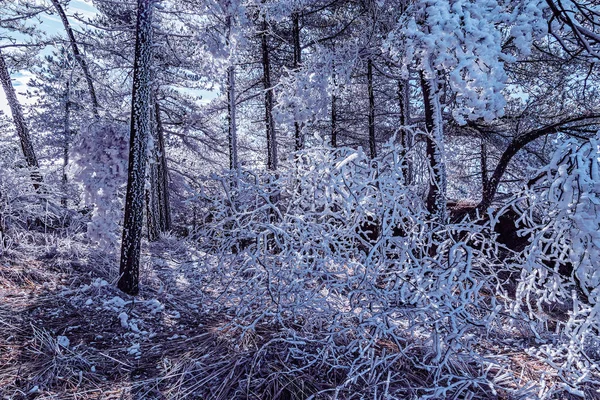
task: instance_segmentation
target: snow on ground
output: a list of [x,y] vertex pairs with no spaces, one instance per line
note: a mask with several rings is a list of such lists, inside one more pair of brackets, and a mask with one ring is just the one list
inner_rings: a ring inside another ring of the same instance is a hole
[[[367,382],[382,386],[377,398],[384,398],[391,382],[401,382],[412,388],[402,392],[409,398],[431,378],[426,371],[412,367],[402,351],[418,354],[432,334],[425,331],[406,331],[404,344],[381,338],[370,344],[368,331],[361,330],[360,320],[369,312],[366,308],[354,307],[347,322],[341,321],[339,334],[328,336],[320,332],[332,321],[297,314],[275,323],[277,316],[268,316],[269,310],[240,310],[239,304],[262,304],[247,301],[244,293],[224,297],[225,292],[234,293],[252,282],[246,269],[237,276],[233,268],[224,279],[218,266],[223,261],[195,249],[184,241],[164,237],[159,243],[144,246],[141,295],[133,298],[118,291],[113,283],[118,263],[116,257],[89,250],[84,243],[72,242],[67,246],[58,239],[53,245],[25,244],[0,260],[0,397],[9,399],[50,398],[107,399],[184,399],[289,398],[304,399],[317,392],[340,398],[351,398]],[[544,344],[529,333],[528,328],[515,324],[511,327],[499,327],[494,336],[474,336],[476,332],[466,333],[465,341],[471,334],[473,366],[469,367],[468,357],[456,360],[465,368],[486,367],[496,383],[490,386],[472,388],[480,398],[510,398],[505,389],[512,387],[527,398],[535,398],[541,381],[552,384],[555,371],[535,356],[535,349]],[[314,291],[341,315],[350,307],[348,297],[323,287]],[[398,314],[390,313],[388,329],[410,328],[412,322]],[[574,399],[579,395],[574,388],[564,388]],[[247,315],[259,315],[255,320],[248,320]],[[259,291],[254,296],[270,296]],[[380,369],[387,362],[392,368]]]
[[[136,398],[165,398],[154,394],[154,387],[145,385],[148,380],[167,376],[172,364],[193,347],[192,342],[204,334],[211,323],[200,311],[201,307],[194,303],[203,297],[194,295],[201,288],[187,287],[184,293],[177,288],[181,272],[178,260],[158,262],[140,297],[134,299],[120,292],[109,281],[111,277],[105,274],[112,266],[96,264],[102,259],[92,254],[82,254],[82,259],[70,260],[72,254],[49,251],[42,246],[34,249],[31,245],[28,250],[36,250],[28,256],[17,252],[0,260],[0,353],[0,398],[27,398],[33,393],[40,398],[62,397],[84,392],[91,398],[116,398],[136,392]],[[152,254],[145,254],[146,263],[152,258]]]

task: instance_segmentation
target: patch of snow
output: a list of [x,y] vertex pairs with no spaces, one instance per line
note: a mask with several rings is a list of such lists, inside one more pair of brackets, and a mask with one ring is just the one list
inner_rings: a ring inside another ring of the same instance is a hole
[[108,285],[108,282],[107,281],[103,279],[98,278],[91,284],[95,287],[99,287],[106,286]]
[[156,299],[152,299],[147,302],[148,305],[151,309],[150,313],[153,314],[159,313],[159,312],[163,311],[165,307],[164,306],[160,301]]
[[135,320],[131,320],[130,322],[129,320],[129,327],[131,330],[132,331],[136,333],[140,333],[140,331],[136,322],[133,321]]
[[123,308],[127,303],[126,301],[121,298],[117,296],[116,296],[111,299],[107,301],[104,302],[104,306],[109,308],[110,309],[117,310]]
[[68,348],[70,344],[70,343],[69,339],[65,336],[58,336],[57,339],[57,343],[61,346],[65,348]]
[[125,329],[129,329],[128,317],[127,313],[123,312],[121,312],[118,317],[119,317],[120,322],[121,326]]
[[139,343],[135,343],[127,349],[128,353],[131,355],[140,356],[141,354],[140,345]]

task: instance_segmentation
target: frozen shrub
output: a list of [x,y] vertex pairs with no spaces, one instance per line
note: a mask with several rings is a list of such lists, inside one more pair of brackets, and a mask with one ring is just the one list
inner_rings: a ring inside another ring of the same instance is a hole
[[75,178],[84,186],[84,199],[86,204],[93,207],[91,220],[88,225],[88,237],[102,247],[109,249],[114,248],[120,237],[119,225],[123,218],[124,193],[127,180],[128,144],[128,130],[126,126],[103,122],[92,124],[82,131],[73,149],[75,165]]
[[600,330],[600,268],[597,261],[600,255],[600,161],[599,135],[592,138],[583,142],[572,140],[566,141],[553,156],[551,162],[540,171],[516,200],[524,210],[522,218],[524,225],[528,227],[521,233],[529,237],[530,242],[521,259],[522,271],[517,290],[515,312],[521,311],[533,320],[547,320],[549,316],[542,311],[550,309],[561,310],[555,319],[555,330],[561,338],[556,344],[544,346],[539,354],[560,369],[560,374],[566,382],[583,382],[590,371],[597,370],[598,358],[594,359],[589,345],[596,341]]
[[59,190],[54,190],[48,179],[44,177],[45,181],[40,185],[40,189],[36,190],[32,181],[30,169],[26,167],[23,158],[15,149],[8,146],[0,146],[0,234],[3,238],[0,242],[0,246],[7,246],[11,236],[11,231],[17,230],[35,230],[47,233],[69,225],[70,213],[59,205],[62,194]]
[[[296,154],[297,169],[271,176],[243,170],[231,184],[228,176],[208,178],[203,193],[204,209],[211,210],[199,236],[220,254],[220,264],[215,278],[225,288],[219,295],[219,307],[236,310],[232,325],[241,335],[240,343],[248,342],[261,324],[269,324],[279,330],[277,341],[286,344],[280,357],[289,361],[298,372],[321,366],[329,366],[321,373],[330,386],[323,391],[343,397],[358,390],[363,394],[387,393],[389,398],[402,398],[417,393],[435,398],[494,390],[514,390],[502,379],[494,381],[495,376],[483,356],[476,351],[480,339],[496,329],[503,302],[488,294],[495,290],[498,280],[489,256],[495,247],[483,234],[486,227],[474,224],[439,226],[430,224],[419,196],[402,184],[401,151],[389,143],[378,158],[372,160],[359,149],[315,147]],[[400,377],[408,373],[420,377],[408,383]]]

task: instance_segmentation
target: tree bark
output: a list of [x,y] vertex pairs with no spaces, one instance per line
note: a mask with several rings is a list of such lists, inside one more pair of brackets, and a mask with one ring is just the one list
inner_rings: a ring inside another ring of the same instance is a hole
[[[147,169],[147,179],[150,183],[146,188],[146,214],[147,224],[148,240],[151,242],[157,241],[160,234],[160,230],[159,226],[160,222],[159,211],[159,198],[157,188],[158,178],[156,162],[149,162]],[[156,160],[156,151],[152,150],[152,159]]]
[[7,202],[4,200],[4,196],[0,190],[0,247],[0,257],[2,254],[4,249],[8,247],[8,239],[6,235],[6,226],[4,226],[5,222],[4,221],[4,211],[6,207],[5,206]]
[[482,190],[482,198],[484,197],[483,192],[488,186],[489,178],[488,180],[487,157],[487,145],[484,138],[482,136],[480,147],[480,164],[481,168]]
[[58,0],[51,0],[61,20],[69,40],[74,57],[82,69],[87,84],[91,102],[93,115],[97,119],[99,118],[99,114],[98,110],[99,106],[91,74],[85,59],[79,49],[72,29],[65,12]]
[[444,145],[443,126],[438,84],[436,78],[426,79],[422,71],[420,74],[425,113],[425,123],[427,131],[426,144],[426,152],[429,163],[429,170],[430,178],[429,189],[426,202],[427,208],[431,216],[440,223],[445,223],[447,218],[446,183],[446,173],[444,157]]
[[150,66],[152,58],[152,0],[138,0],[135,55],[133,78],[130,142],[128,177],[120,266],[120,278],[117,285],[123,292],[133,295],[137,295],[139,291],[139,266],[144,204],[145,173],[147,158],[147,143],[151,127],[150,95],[151,91],[151,70]]
[[21,146],[27,165],[31,170],[31,175],[35,189],[39,191],[40,185],[43,181],[42,177],[39,172],[39,165],[34,150],[27,125],[26,125],[21,105],[19,102],[8,71],[3,54],[0,49],[0,80],[8,102],[12,115],[13,120],[19,137]]
[[[228,114],[227,118],[228,122],[228,137],[230,170],[237,170],[239,166],[238,159],[237,132],[236,107],[235,82],[235,68],[231,57],[232,51],[229,47],[231,65],[227,68],[227,81],[226,85],[227,89],[227,100]],[[229,14],[226,19],[227,31],[226,43],[228,47],[231,45],[230,39],[232,19]]]
[[266,19],[263,18],[262,27],[262,54],[263,76],[263,81],[265,93],[265,120],[266,128],[267,150],[267,169],[275,171],[278,165],[277,154],[277,150],[275,130],[273,116],[274,101],[270,76],[270,65],[268,41],[268,25]]
[[8,239],[6,230],[5,221],[4,211],[8,202],[5,199],[2,191],[0,191],[0,248],[0,256],[2,256],[4,249],[8,247]]
[[235,88],[235,71],[233,66],[230,66],[227,70],[227,85],[228,123],[228,133],[229,155],[230,170],[237,170],[239,166],[238,155],[237,136],[236,113]]
[[492,175],[487,182],[483,189],[482,199],[478,207],[481,211],[485,211],[492,203],[503,175],[510,162],[514,156],[525,144],[521,144],[519,140],[517,140],[512,142],[504,151]]
[[409,122],[410,115],[409,104],[408,82],[403,80],[398,80],[399,117],[400,126],[400,140],[402,148],[401,154],[402,158],[402,162],[401,166],[405,184],[408,185],[412,184],[413,166],[409,151],[412,146],[412,135],[405,127]]
[[[299,23],[299,16],[298,12],[292,13],[293,31],[294,57],[293,64],[294,71],[298,72],[300,68],[301,62],[300,30]],[[296,120],[294,121],[295,133],[295,151],[298,151],[302,149],[304,143],[301,130],[301,124]]]
[[338,132],[337,109],[337,101],[338,99],[336,95],[337,87],[337,75],[335,65],[335,59],[333,62],[333,71],[332,75],[333,85],[331,99],[331,147],[336,148],[338,144]]
[[160,198],[158,192],[159,183],[158,172],[159,159],[157,126],[156,113],[152,111],[151,115],[150,132],[152,148],[147,149],[149,157],[147,161],[145,193],[146,197],[146,216],[148,240],[153,242],[158,240],[161,232],[160,225]]
[[157,100],[155,103],[155,115],[157,139],[157,148],[158,152],[156,161],[157,165],[157,187],[159,219],[159,228],[161,232],[166,232],[170,230],[172,222],[171,217],[169,190],[169,180],[164,135],[164,131],[160,111],[160,106]]
[[376,141],[375,134],[375,105],[373,83],[373,72],[372,61],[369,57],[367,64],[368,95],[369,99],[369,110],[368,121],[369,139],[370,157],[373,159],[377,157]]
[[69,156],[71,136],[70,123],[71,102],[70,101],[70,84],[67,80],[64,98],[64,110],[65,112],[63,124],[64,132],[63,157],[62,180],[63,191],[64,195],[61,199],[61,204],[66,208],[68,204],[66,193],[67,193],[67,188],[68,180],[66,171],[69,163]]
[[334,92],[332,95],[331,102],[331,147],[336,148],[338,144],[337,136],[338,132],[337,119],[337,97]]

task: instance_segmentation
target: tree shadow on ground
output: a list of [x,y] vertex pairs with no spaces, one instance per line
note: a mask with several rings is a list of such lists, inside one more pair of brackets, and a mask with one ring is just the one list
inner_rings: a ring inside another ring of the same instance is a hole
[[[176,293],[169,293],[162,287],[157,288],[147,285],[137,300],[126,296],[109,283],[107,268],[94,268],[94,257],[81,260],[70,260],[71,254],[41,247],[26,256],[18,249],[0,259],[0,397],[15,399],[45,398],[152,399],[178,398],[162,394],[181,377],[168,376],[174,363],[182,363],[181,359],[193,346],[192,341],[209,340],[207,330],[212,324],[209,319],[198,313],[184,311]],[[177,281],[176,272],[170,278],[164,271],[165,281]]]
[[[252,368],[252,362],[263,340],[258,340],[251,346],[240,346],[230,340],[227,324],[232,318],[228,313],[206,314],[202,303],[206,301],[203,260],[192,254],[175,251],[162,245],[152,244],[146,247],[140,295],[135,299],[120,292],[111,281],[111,270],[116,264],[116,257],[90,253],[75,260],[71,252],[44,245],[18,249],[0,258],[0,397],[14,399],[108,399],[155,400],[164,399],[305,398],[300,387],[298,396],[290,396],[287,391],[275,387],[258,394],[248,391],[247,378]],[[264,338],[272,337],[277,332],[265,332]]]
[[[318,392],[326,393],[315,398],[331,398],[327,394],[346,382],[346,371],[332,366],[306,366],[302,360],[288,357],[291,352],[280,326],[260,322],[246,336],[234,322],[236,306],[213,307],[223,298],[216,288],[222,288],[213,259],[192,248],[181,245],[177,238],[144,245],[143,267],[141,271],[141,293],[135,299],[120,292],[111,280],[118,261],[116,256],[86,252],[74,257],[73,251],[56,246],[39,245],[18,249],[0,259],[0,397],[12,399],[105,399],[109,400],[216,399],[222,400],[241,399],[305,399]],[[399,375],[408,387],[419,380],[422,388],[430,377],[408,366]],[[385,351],[398,351],[391,343]],[[418,394],[407,389],[406,398]],[[319,350],[309,349],[307,344],[305,350],[317,354]]]

